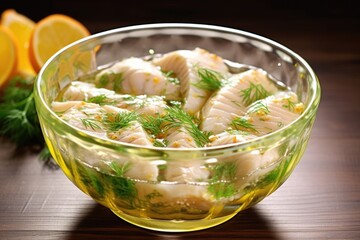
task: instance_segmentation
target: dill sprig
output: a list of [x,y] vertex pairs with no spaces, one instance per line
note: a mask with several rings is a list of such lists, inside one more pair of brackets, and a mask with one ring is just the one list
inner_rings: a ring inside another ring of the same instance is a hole
[[270,112],[267,105],[264,101],[260,100],[253,102],[249,107],[247,111],[247,114],[256,113],[261,113],[265,114],[265,115],[270,113]]
[[237,166],[235,163],[231,162],[222,162],[224,163],[219,163],[214,166],[210,167],[212,173],[212,177],[209,179],[209,183],[208,190],[215,198],[216,199],[224,198],[233,196],[237,192],[235,184],[232,182],[235,180],[236,176]]
[[86,102],[91,103],[99,104],[100,105],[112,104],[115,102],[110,99],[104,94],[99,94],[101,95],[94,96],[88,99]]
[[286,101],[285,102],[282,106],[285,108],[289,109],[289,111],[294,111],[295,107],[295,102],[290,99],[290,97],[286,98],[282,101]]
[[222,74],[214,70],[209,69],[205,68],[198,68],[197,71],[197,73],[200,79],[198,82],[193,84],[195,86],[201,89],[209,91],[214,91],[220,89],[222,85],[222,83],[221,81],[223,78]]
[[254,125],[249,122],[248,118],[244,117],[238,117],[234,119],[233,119],[230,125],[234,127],[237,130],[241,130],[253,132],[257,133],[258,132],[254,127]]
[[112,113],[108,113],[103,116],[102,122],[107,129],[114,132],[126,127],[130,126],[131,122],[135,121],[138,117],[138,114],[135,112],[120,112],[116,114]]
[[150,134],[155,136],[157,138],[162,138],[164,135],[164,130],[166,127],[166,119],[158,115],[154,116],[150,115],[144,115],[139,118],[140,123],[145,130]]
[[197,122],[195,118],[187,113],[185,111],[178,107],[166,107],[167,113],[168,114],[164,117],[169,124],[166,127],[167,131],[170,128],[175,128],[184,127],[189,133],[194,140],[197,146],[202,148],[205,144],[209,142],[209,134],[205,133],[201,131],[200,130],[195,122]]
[[95,131],[97,129],[101,129],[101,128],[98,124],[99,121],[95,119],[87,118],[80,118],[80,119],[82,123],[85,127],[86,129],[89,128],[90,128]]
[[260,84],[255,84],[251,82],[250,81],[250,86],[247,88],[240,91],[241,97],[244,99],[242,99],[245,105],[249,105],[254,102],[261,99],[268,97],[271,94]]

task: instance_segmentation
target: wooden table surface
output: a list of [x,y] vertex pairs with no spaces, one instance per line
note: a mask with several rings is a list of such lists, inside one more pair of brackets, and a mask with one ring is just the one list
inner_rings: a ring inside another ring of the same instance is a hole
[[[287,15],[288,19],[277,18],[272,20],[250,18],[248,21],[232,21],[216,18],[208,21],[204,18],[202,22],[228,26],[256,33],[270,38],[292,49],[306,59],[314,69],[320,80],[322,88],[322,98],[309,144],[304,156],[289,179],[275,192],[256,206],[242,212],[226,223],[210,229],[191,233],[171,234],[145,230],[131,225],[118,218],[108,209],[96,203],[72,184],[60,170],[52,170],[42,165],[36,154],[16,147],[6,139],[0,138],[0,239],[43,240],[59,239],[63,240],[82,239],[262,239],[360,239],[360,52],[360,25],[358,19],[352,15],[348,17],[334,18],[328,17],[303,20],[294,19]],[[138,23],[134,20],[116,22],[105,20],[83,19],[85,23],[93,33],[120,26]]]

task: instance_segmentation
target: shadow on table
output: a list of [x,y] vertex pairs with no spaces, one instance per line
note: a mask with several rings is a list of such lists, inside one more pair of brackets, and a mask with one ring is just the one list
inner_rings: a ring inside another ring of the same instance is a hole
[[69,234],[66,240],[85,239],[89,240],[94,239],[150,239],[162,240],[163,239],[177,240],[188,239],[241,239],[280,239],[270,222],[254,207],[246,210],[240,213],[230,220],[216,227],[200,231],[184,233],[165,233],[147,230],[134,226],[122,220],[106,208],[98,204],[96,204],[94,208],[84,215]]

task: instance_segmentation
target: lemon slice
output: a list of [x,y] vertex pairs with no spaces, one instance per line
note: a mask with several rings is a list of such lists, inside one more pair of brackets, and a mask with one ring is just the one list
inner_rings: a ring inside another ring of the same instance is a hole
[[1,25],[5,27],[12,32],[17,41],[18,45],[18,70],[17,68],[18,73],[33,76],[36,74],[33,68],[29,58],[29,47],[30,37],[35,25],[33,21],[25,16],[16,12],[15,10],[11,9],[7,9],[2,13],[1,18]]
[[6,28],[2,26],[0,26],[0,88],[2,88],[6,83],[9,78],[16,72],[17,68],[17,43],[12,33]]
[[35,70],[35,71],[39,71],[46,61],[55,53],[62,48],[69,44],[86,36],[90,35],[88,29],[82,24],[76,20],[68,16],[61,14],[52,14],[39,21],[35,26],[33,33],[31,37],[29,53],[31,62]]

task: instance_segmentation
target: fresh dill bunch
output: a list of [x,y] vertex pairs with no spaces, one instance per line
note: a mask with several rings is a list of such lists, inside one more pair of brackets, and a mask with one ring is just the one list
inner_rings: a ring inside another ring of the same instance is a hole
[[175,128],[184,127],[189,133],[194,140],[196,144],[198,147],[202,147],[207,143],[209,142],[209,134],[203,132],[199,129],[197,123],[196,125],[197,120],[192,116],[185,112],[185,111],[178,107],[166,107],[167,113],[168,114],[164,117],[169,124],[166,125],[166,131],[171,128]]
[[18,76],[16,76],[10,80],[8,85],[3,94],[1,101],[5,103],[13,102],[15,103],[20,101],[26,98],[32,93],[33,89],[33,85],[34,79],[32,78],[26,79],[22,77]]
[[35,106],[34,98],[32,90],[33,88],[33,80],[29,81],[20,77],[10,80],[9,86],[5,89],[0,108],[0,135],[8,138],[19,146],[39,144],[44,144],[44,141],[39,122]]
[[135,112],[120,112],[116,114],[112,113],[108,113],[103,116],[102,122],[107,129],[114,132],[126,127],[130,126],[131,122],[136,121],[134,120],[138,119],[138,114]]
[[257,133],[258,132],[254,127],[254,125],[249,122],[248,118],[244,117],[238,117],[234,119],[233,119],[230,125],[236,129],[237,130],[241,130],[253,132]]
[[210,166],[211,173],[212,171],[212,176],[209,180],[209,183],[208,190],[215,198],[216,199],[224,198],[233,196],[237,192],[235,184],[232,182],[235,180],[236,176],[237,167],[235,163],[233,162],[222,162],[224,163],[219,163],[211,167]]
[[200,79],[201,80],[194,84],[193,85],[201,89],[209,91],[214,91],[219,89],[222,87],[222,83],[221,81],[223,78],[222,74],[216,71],[210,69],[204,68],[198,68],[197,71],[197,73]]
[[249,105],[254,102],[261,99],[268,97],[271,94],[260,84],[255,84],[251,82],[250,81],[250,86],[247,88],[240,91],[240,94],[245,105]]

